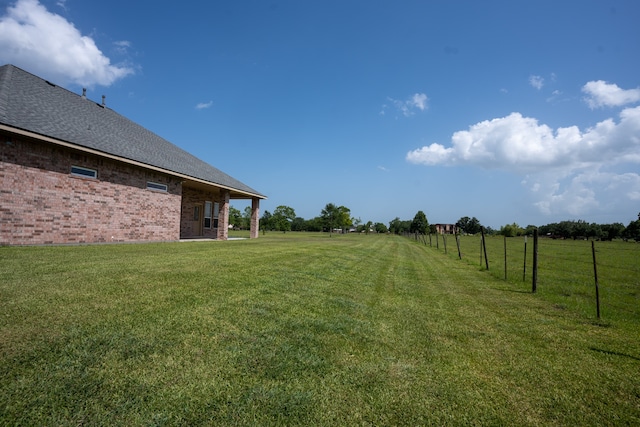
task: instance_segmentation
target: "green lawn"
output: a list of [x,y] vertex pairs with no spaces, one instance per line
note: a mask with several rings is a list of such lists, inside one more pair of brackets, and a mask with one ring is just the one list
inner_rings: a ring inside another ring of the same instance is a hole
[[[0,425],[524,425],[640,425],[640,317],[636,308],[597,320],[594,313],[574,304],[557,302],[552,278],[545,276],[536,295],[529,292],[531,285],[506,280],[479,268],[479,261],[458,260],[454,243],[448,252],[397,236],[270,233],[255,240],[124,245],[0,248]],[[638,305],[638,279],[631,268],[632,283],[608,283],[622,307]]]

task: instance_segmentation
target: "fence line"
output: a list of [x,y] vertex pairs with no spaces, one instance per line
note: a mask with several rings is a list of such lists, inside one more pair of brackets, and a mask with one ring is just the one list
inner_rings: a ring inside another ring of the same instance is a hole
[[550,300],[560,309],[572,309],[596,318],[598,310],[596,298],[596,276],[602,316],[606,319],[640,320],[640,244],[620,241],[555,240],[547,237],[540,237],[538,246],[538,272],[533,270],[533,245],[523,237],[485,236],[483,241],[480,235],[470,236],[455,236],[457,250],[445,252],[443,245],[436,243],[439,239],[436,235],[407,235],[436,251],[474,265],[509,284],[532,291],[533,274],[537,274],[537,293]]

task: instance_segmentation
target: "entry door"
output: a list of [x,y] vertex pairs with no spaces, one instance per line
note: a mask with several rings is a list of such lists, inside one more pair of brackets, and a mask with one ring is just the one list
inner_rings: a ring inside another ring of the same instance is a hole
[[203,204],[197,204],[194,206],[193,219],[192,228],[194,236],[203,236],[203,231],[202,227],[203,223]]

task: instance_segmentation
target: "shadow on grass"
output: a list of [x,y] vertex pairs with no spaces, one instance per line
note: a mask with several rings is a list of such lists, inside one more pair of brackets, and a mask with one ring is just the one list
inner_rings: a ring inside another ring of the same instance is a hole
[[606,350],[601,349],[593,347],[590,347],[590,350],[601,353],[609,355],[624,357],[632,359],[638,361],[640,361],[640,357],[634,356],[627,354],[614,351]]

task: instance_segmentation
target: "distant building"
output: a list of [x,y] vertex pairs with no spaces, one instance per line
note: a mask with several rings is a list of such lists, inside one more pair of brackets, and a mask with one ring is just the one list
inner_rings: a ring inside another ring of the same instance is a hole
[[439,234],[457,234],[457,228],[455,224],[435,224],[436,233]]
[[[258,238],[259,200],[267,198],[255,190],[110,109],[103,103],[90,102],[85,93],[78,95],[12,65],[0,66],[0,245],[46,244],[151,241],[166,241],[202,237],[226,240],[228,235],[229,200],[234,199],[252,199],[251,237]],[[224,159],[225,147],[220,147],[220,162]]]

